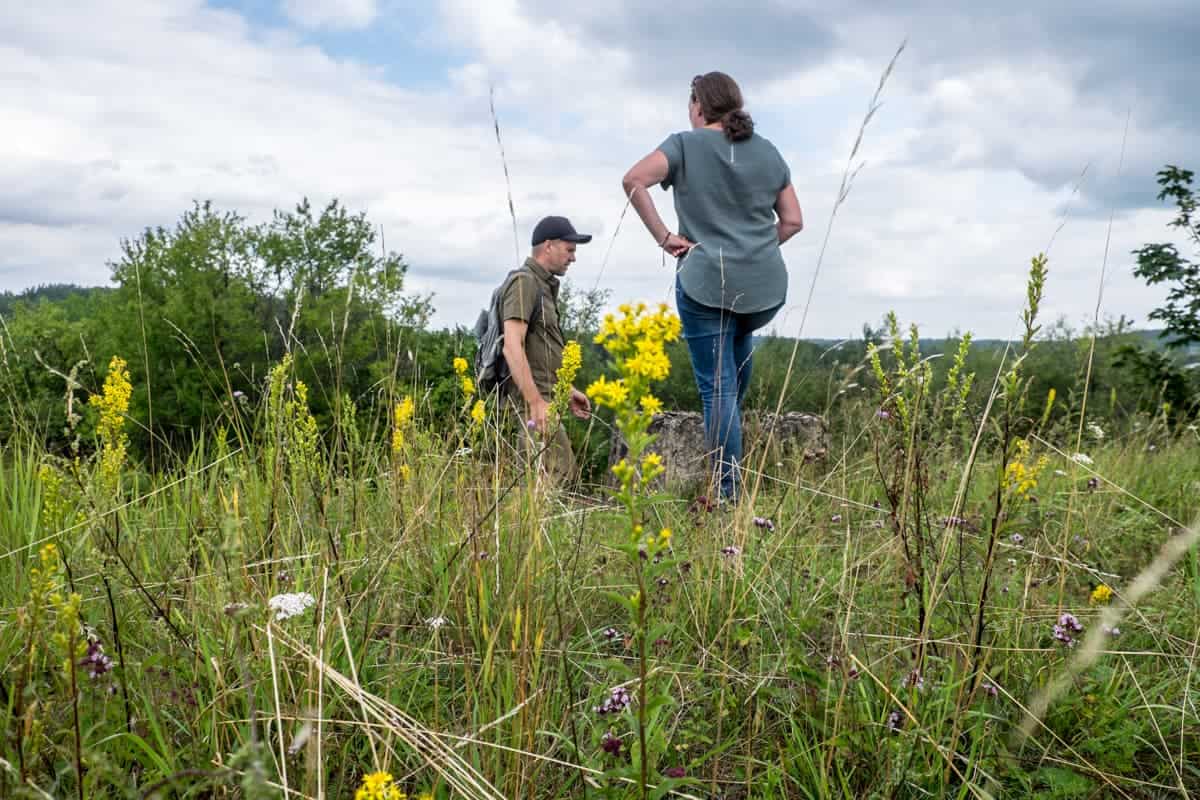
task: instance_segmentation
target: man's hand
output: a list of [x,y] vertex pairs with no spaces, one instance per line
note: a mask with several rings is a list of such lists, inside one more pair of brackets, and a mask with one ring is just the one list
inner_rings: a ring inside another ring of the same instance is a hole
[[568,404],[571,411],[578,419],[588,419],[591,412],[590,400],[584,393],[576,389],[572,388]]
[[547,427],[547,419],[550,406],[542,397],[538,396],[529,404],[529,422],[534,430],[540,433],[545,434]]

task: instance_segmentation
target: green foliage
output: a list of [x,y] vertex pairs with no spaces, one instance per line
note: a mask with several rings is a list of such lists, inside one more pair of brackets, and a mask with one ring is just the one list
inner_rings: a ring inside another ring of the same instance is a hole
[[122,355],[141,388],[132,399],[130,415],[141,424],[130,432],[143,451],[153,436],[171,445],[190,440],[202,426],[228,414],[235,392],[257,399],[264,390],[267,366],[295,348],[296,374],[313,388],[313,413],[327,424],[341,395],[359,399],[414,373],[401,373],[393,357],[404,339],[425,325],[430,309],[428,299],[403,294],[405,265],[398,254],[377,252],[375,230],[362,214],[352,214],[335,201],[317,212],[304,200],[291,212],[277,212],[269,223],[253,226],[235,212],[218,212],[211,203],[195,204],[172,229],[154,228],[122,243],[122,256],[111,267],[115,289],[104,293],[68,292],[60,303],[17,301],[2,333],[4,362],[0,383],[10,403],[36,412],[37,426],[53,436],[65,420],[54,404],[62,395],[65,369],[82,360],[91,363],[84,385],[97,386],[99,370],[112,354]]
[[[988,551],[979,523],[995,507],[990,480],[970,481],[961,509],[962,525],[946,533],[936,521],[953,510],[963,458],[958,436],[921,432],[956,395],[948,379],[936,395],[910,405],[925,467],[907,483],[912,511],[900,516],[914,560],[952,545],[942,576],[926,579],[925,602],[932,611],[919,689],[911,685],[913,643],[922,637],[897,535],[871,458],[902,426],[877,419],[878,401],[861,396],[838,403],[832,422],[847,457],[778,473],[779,488],[730,513],[688,507],[680,498],[648,495],[640,485],[655,463],[627,460],[620,508],[544,496],[491,446],[463,456],[467,424],[456,407],[438,416],[420,401],[407,439],[408,480],[394,473],[390,428],[361,423],[389,416],[390,407],[362,407],[312,432],[294,373],[282,369],[275,397],[247,408],[242,449],[207,437],[182,461],[100,517],[89,508],[53,581],[65,592],[69,562],[81,624],[115,656],[115,618],[126,653],[106,675],[84,677],[77,694],[86,796],[138,797],[158,783],[181,796],[277,796],[283,748],[292,791],[349,797],[366,773],[384,769],[401,779],[405,793],[450,796],[444,769],[461,757],[503,796],[582,796],[586,768],[592,796],[637,797],[644,762],[652,796],[670,788],[699,796],[739,792],[748,797],[969,796],[1072,796],[1105,785],[1099,772],[1126,788],[1134,780],[1172,787],[1200,752],[1186,697],[1188,655],[1199,599],[1194,558],[1121,622],[1122,634],[1051,706],[1044,724],[1021,749],[1010,743],[1030,698],[1075,656],[1049,633],[1059,607],[1076,613],[1090,632],[1100,621],[1088,599],[1099,571],[1117,592],[1155,555],[1168,524],[1193,512],[1198,450],[1158,422],[1090,443],[1095,469],[1123,489],[1091,489],[1058,458],[1038,476],[1037,499],[1008,504],[989,592],[980,685],[972,694],[966,670],[973,610]],[[72,714],[61,646],[72,630],[47,599],[37,620],[0,626],[0,660],[19,667],[36,655],[22,692],[5,673],[9,704],[0,704],[0,755],[15,771],[0,771],[0,796],[70,796],[76,787]],[[30,567],[41,563],[30,543],[79,523],[78,508],[99,486],[86,460],[78,475],[46,466],[36,445],[11,443],[0,452],[0,551],[4,607],[31,609]],[[269,597],[284,592],[310,592],[317,603],[267,630]],[[593,711],[622,683],[639,699],[621,713]],[[976,473],[1000,474],[999,447],[987,436]],[[954,359],[915,358],[907,336],[903,363],[933,363],[935,379],[954,369]],[[26,772],[22,783],[14,733],[25,730]],[[413,732],[452,732],[446,751],[421,751],[441,738]],[[1060,536],[1067,525],[1078,540],[1060,560]],[[915,541],[921,520],[935,521],[924,546]],[[122,679],[130,689],[131,724],[118,689]],[[609,731],[622,742],[616,753],[603,749]],[[979,406],[969,401],[963,417],[978,421]],[[112,585],[115,617],[107,611],[106,581]],[[360,427],[357,441],[336,431]]]
[[[1176,246],[1171,243],[1152,243],[1134,251],[1138,261],[1133,273],[1151,285],[1166,284],[1169,288],[1166,305],[1151,312],[1148,316],[1165,324],[1162,334],[1168,347],[1177,348],[1200,342],[1200,263],[1181,256]],[[1192,187],[1194,172],[1172,165],[1168,165],[1157,173],[1160,187],[1159,200],[1171,199],[1176,204],[1177,216],[1167,225],[1178,230],[1200,254],[1200,218],[1196,217],[1198,198]]]

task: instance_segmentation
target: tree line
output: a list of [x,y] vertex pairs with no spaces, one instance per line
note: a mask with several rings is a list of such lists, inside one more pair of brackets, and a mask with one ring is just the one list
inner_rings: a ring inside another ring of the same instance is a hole
[[[306,381],[316,419],[327,424],[347,404],[383,415],[397,392],[416,394],[429,414],[453,413],[459,400],[451,363],[456,356],[472,359],[475,341],[467,328],[429,329],[433,298],[405,292],[406,263],[400,254],[382,248],[374,225],[336,201],[316,210],[306,200],[259,225],[205,202],[192,205],[172,228],[152,227],[121,243],[121,256],[111,263],[112,287],[48,286],[0,297],[0,439],[32,433],[53,448],[66,449],[74,436],[87,440],[89,418],[83,402],[69,403],[68,386],[80,397],[102,385],[104,364],[116,353],[126,360],[136,387],[130,410],[134,450],[144,453],[155,444],[184,448],[205,429],[222,423],[233,403],[254,403],[262,396],[269,368],[292,352],[297,379]],[[1069,419],[1087,380],[1089,415],[1122,420],[1143,413],[1167,413],[1177,421],[1194,416],[1200,381],[1189,361],[1200,342],[1200,265],[1171,244],[1148,244],[1134,252],[1136,276],[1169,289],[1168,301],[1149,318],[1162,327],[1155,333],[1134,330],[1124,316],[1094,329],[1072,330],[1062,321],[1046,330],[1029,370],[1035,377],[1030,393],[1057,396],[1052,413]],[[884,327],[865,324],[861,338],[837,342],[763,336],[757,349],[749,406],[832,414],[869,396],[872,377],[866,365],[867,346],[886,340]],[[567,336],[581,342],[586,356],[578,382],[584,386],[604,369],[602,352],[590,340],[611,297],[605,290],[580,291],[566,283],[561,298]],[[1178,213],[1170,225],[1200,250],[1200,225],[1190,171],[1170,166],[1159,172],[1160,199],[1174,201]],[[671,347],[672,374],[659,393],[667,409],[700,409],[684,344]],[[996,375],[1005,352],[1004,341],[974,342],[966,367],[981,376]],[[942,380],[961,338],[921,339],[923,355],[938,355],[935,381]],[[602,462],[603,443],[587,442],[592,461]],[[981,377],[973,391],[989,391],[989,381]]]

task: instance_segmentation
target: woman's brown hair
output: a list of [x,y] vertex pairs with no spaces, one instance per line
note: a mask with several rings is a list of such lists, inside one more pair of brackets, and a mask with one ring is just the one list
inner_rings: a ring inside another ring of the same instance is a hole
[[754,124],[749,114],[743,110],[743,98],[738,84],[729,75],[716,71],[694,77],[691,84],[691,100],[699,103],[701,113],[707,124],[721,122],[726,138],[731,141],[742,141],[753,136]]

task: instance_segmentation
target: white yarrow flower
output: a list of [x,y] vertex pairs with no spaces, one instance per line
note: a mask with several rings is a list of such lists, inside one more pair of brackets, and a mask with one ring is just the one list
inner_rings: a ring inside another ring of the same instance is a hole
[[271,597],[268,601],[268,607],[276,612],[275,619],[281,621],[303,614],[307,609],[315,605],[315,598],[309,593],[303,592],[301,593],[285,593]]
[[435,617],[427,618],[424,623],[430,628],[435,631],[439,629],[450,622],[445,616],[437,616]]
[[1084,453],[1076,453],[1071,457],[1074,461],[1085,466],[1092,466],[1094,463],[1093,459]]
[[1101,427],[1096,422],[1091,422],[1087,424],[1087,430],[1092,437],[1098,440],[1103,440],[1105,437],[1105,433]]

